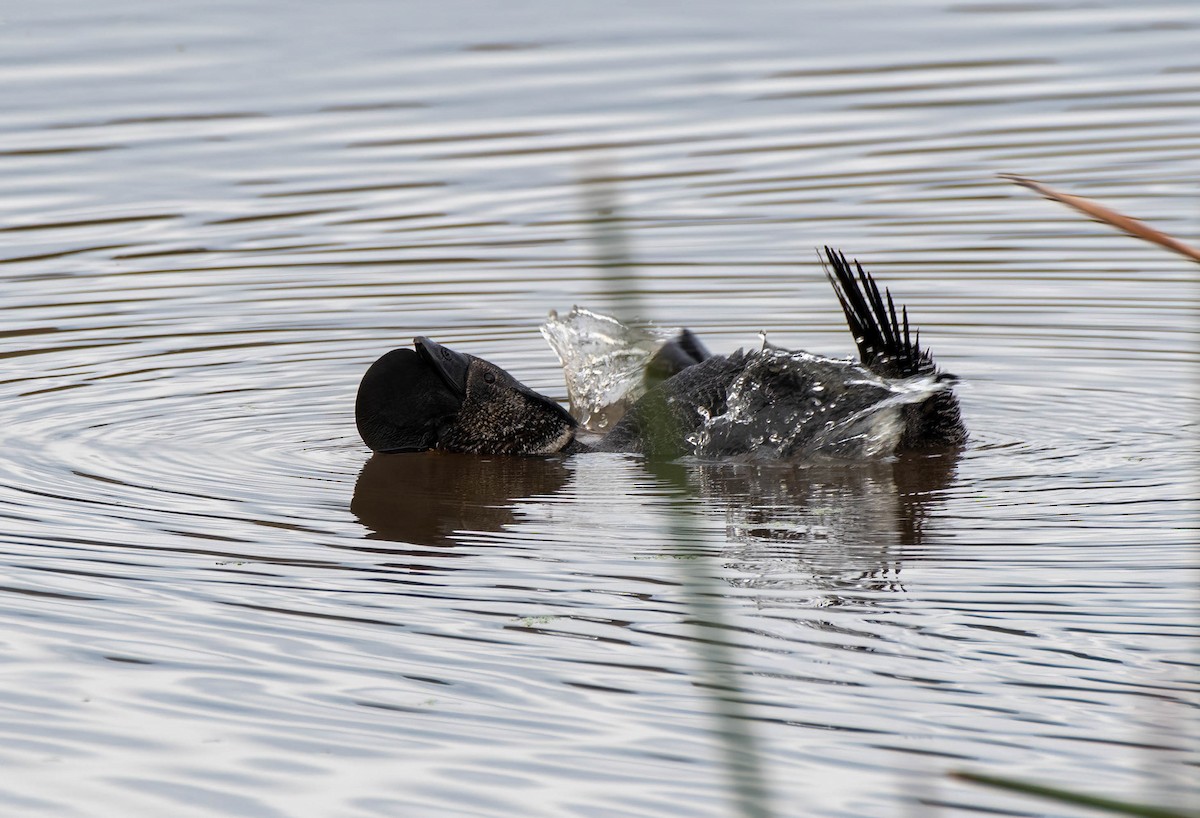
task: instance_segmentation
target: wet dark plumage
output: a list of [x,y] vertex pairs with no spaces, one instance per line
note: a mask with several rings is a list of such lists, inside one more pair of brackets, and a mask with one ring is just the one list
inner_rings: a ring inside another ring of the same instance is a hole
[[375,451],[442,450],[486,454],[524,454],[571,453],[591,450],[641,452],[662,458],[694,453],[714,457],[756,455],[789,460],[813,455],[864,456],[960,445],[967,435],[952,388],[955,377],[938,371],[928,350],[922,349],[902,306],[898,312],[889,291],[881,292],[871,276],[840,253],[826,247],[827,273],[858,347],[860,364],[772,348],[715,356],[687,329],[660,349],[649,362],[645,375],[649,389],[606,436],[595,441],[577,440],[577,424],[558,403],[529,389],[502,369],[480,358],[455,352],[424,338],[415,339],[414,348],[389,351],[367,371],[359,390],[355,416],[364,441]]

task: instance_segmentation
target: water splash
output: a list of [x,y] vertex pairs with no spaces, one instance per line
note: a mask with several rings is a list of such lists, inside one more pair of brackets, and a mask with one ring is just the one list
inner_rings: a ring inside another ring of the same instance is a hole
[[[707,459],[737,457],[759,460],[799,460],[825,456],[849,459],[871,459],[893,454],[905,429],[904,406],[920,403],[949,385],[929,375],[897,381],[883,378],[848,359],[834,359],[800,351],[788,351],[768,344],[764,338],[760,349],[746,356],[746,365],[729,386],[724,406],[710,407],[699,401],[695,408],[701,424],[685,438],[695,456]],[[644,372],[652,357],[676,331],[628,326],[614,317],[576,307],[563,318],[553,312],[541,330],[562,363],[573,415],[592,431],[608,431],[645,392]]]
[[809,459],[822,456],[855,459],[866,459],[891,456],[905,431],[904,406],[922,402],[948,386],[932,376],[893,381],[879,376],[855,362],[795,351],[768,348],[755,353],[728,389],[725,412],[708,418],[689,440],[699,457],[720,457],[749,450],[752,459]]
[[768,348],[751,355],[748,364],[728,388],[726,411],[706,419],[701,429],[688,438],[698,457],[720,457],[749,450],[756,460],[800,460],[823,456],[851,459],[869,459],[893,455],[906,426],[902,407],[919,403],[949,387],[930,375],[897,381],[880,377],[852,361],[825,357],[805,352]]
[[643,395],[646,388],[643,375],[651,358],[677,330],[649,327],[643,328],[626,325],[614,317],[574,306],[567,315],[562,317],[552,311],[540,329],[562,364],[572,414],[585,428],[595,431],[607,431],[619,421],[627,409]]

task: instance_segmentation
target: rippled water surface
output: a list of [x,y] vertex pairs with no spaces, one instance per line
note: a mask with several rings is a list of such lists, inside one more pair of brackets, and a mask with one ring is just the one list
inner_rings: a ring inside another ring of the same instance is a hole
[[[68,3],[7,8],[0,23],[0,516],[0,807],[25,816],[721,816],[729,814],[686,584],[696,571],[716,577],[750,718],[780,816],[1076,815],[952,782],[946,771],[972,768],[1186,805],[1199,801],[1197,267],[1090,222],[994,177],[1017,171],[1101,200],[1193,242],[1198,236],[1200,9],[1192,2],[547,3]],[[577,181],[598,168],[615,179],[646,319],[693,328],[719,353],[756,343],[759,330],[786,347],[847,356],[853,347],[813,250],[830,243],[863,260],[907,306],[942,367],[957,374],[972,442],[959,456],[848,468],[691,464],[693,537],[669,526],[670,489],[633,457],[595,454],[543,461],[427,455],[369,457],[352,424],[356,383],[375,357],[421,333],[498,363],[535,388],[564,399],[562,372],[536,329],[550,309],[612,307]]]

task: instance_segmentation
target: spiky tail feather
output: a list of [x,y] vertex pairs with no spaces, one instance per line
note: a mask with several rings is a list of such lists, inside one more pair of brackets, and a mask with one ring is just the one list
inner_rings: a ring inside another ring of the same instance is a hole
[[856,276],[844,254],[827,246],[823,248],[828,262],[825,271],[842,307],[848,326],[854,336],[862,364],[880,376],[895,378],[934,373],[936,369],[929,351],[919,348],[919,331],[911,334],[906,308],[902,306],[898,317],[890,292],[885,289],[882,295],[872,276],[855,260]]

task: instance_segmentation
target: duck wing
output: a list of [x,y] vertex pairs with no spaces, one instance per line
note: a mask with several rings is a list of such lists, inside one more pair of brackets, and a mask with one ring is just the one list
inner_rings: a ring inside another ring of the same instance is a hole
[[825,271],[842,307],[847,323],[854,337],[862,364],[876,374],[887,378],[903,378],[921,374],[933,374],[936,369],[930,353],[919,346],[919,331],[911,334],[906,308],[902,306],[898,315],[889,291],[885,289],[882,295],[873,277],[855,260],[853,269],[843,253],[826,246],[824,250],[828,262]]

